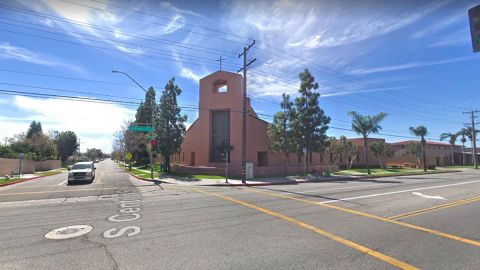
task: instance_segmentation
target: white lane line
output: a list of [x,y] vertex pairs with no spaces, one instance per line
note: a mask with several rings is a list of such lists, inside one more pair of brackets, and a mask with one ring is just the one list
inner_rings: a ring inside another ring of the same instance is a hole
[[366,198],[396,194],[408,192],[410,192],[422,190],[426,190],[440,188],[467,184],[476,183],[480,182],[480,180],[475,180],[477,181],[470,181],[451,184],[442,185],[426,187],[413,189],[403,190],[391,192],[374,194],[361,196],[345,198],[331,200],[318,202],[319,204],[323,204],[336,202],[343,201],[348,201]]
[[432,196],[424,194],[420,192],[412,192],[413,195],[416,195],[424,198],[431,199],[447,200],[447,199],[440,196]]
[[[311,193],[318,192],[335,190],[348,189],[359,187],[359,188],[366,187],[374,187],[372,186],[378,187],[382,187],[394,185],[407,185],[413,182],[423,182],[426,180],[424,179],[419,179],[417,180],[412,180],[407,182],[391,183],[384,183],[370,184],[366,183],[354,185],[346,187],[331,188],[327,189],[311,190],[298,190],[300,191],[295,190],[296,193]],[[294,194],[293,192],[290,194]]]
[[391,185],[389,184],[362,184],[364,185],[359,185],[344,187],[331,188],[327,189],[312,190],[300,191],[295,191],[298,193],[310,193],[326,191],[336,190],[349,189],[356,188],[361,187],[359,188],[365,187],[380,186]]
[[61,186],[65,184],[68,180],[66,180],[64,181],[57,185],[60,186]]

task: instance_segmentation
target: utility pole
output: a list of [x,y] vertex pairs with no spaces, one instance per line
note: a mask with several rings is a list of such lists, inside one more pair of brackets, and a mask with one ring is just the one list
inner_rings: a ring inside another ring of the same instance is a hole
[[220,58],[217,60],[215,61],[219,61],[219,69],[221,72],[222,68],[222,61],[227,59],[221,57],[223,56],[220,56]]
[[248,47],[244,47],[243,53],[239,54],[239,58],[243,56],[243,67],[238,70],[237,72],[243,71],[243,82],[242,105],[242,183],[246,183],[246,148],[247,150],[246,141],[247,130],[246,123],[247,113],[246,109],[247,89],[247,67],[257,60],[256,58],[252,60],[247,63],[247,53],[250,48],[255,44],[255,39]]
[[476,118],[475,113],[479,113],[480,111],[476,110],[474,110],[470,112],[464,112],[462,113],[471,114],[471,118],[472,134],[472,160],[474,164],[474,168],[477,169],[478,169],[477,153],[476,148],[476,133],[475,122]]

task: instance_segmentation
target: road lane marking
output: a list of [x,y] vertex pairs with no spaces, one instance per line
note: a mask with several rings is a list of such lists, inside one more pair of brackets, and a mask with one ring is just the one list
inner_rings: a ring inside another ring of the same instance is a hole
[[[301,193],[313,193],[318,192],[335,190],[350,189],[358,187],[360,188],[367,187],[374,187],[372,186],[378,187],[382,187],[394,185],[406,184],[418,182],[424,182],[425,180],[426,179],[422,179],[418,180],[413,180],[407,181],[405,184],[404,182],[394,183],[368,184],[362,183],[364,184],[359,184],[346,187],[341,187],[324,189],[312,190],[296,191],[294,192]],[[292,192],[288,193],[294,194],[296,194]]]
[[366,254],[372,256],[398,268],[403,269],[420,269],[411,265],[388,256],[384,254],[346,239],[323,230],[319,228],[300,221],[295,219],[270,210],[265,208],[260,207],[249,203],[216,193],[202,190],[198,188],[191,188],[195,191],[226,200],[261,212],[278,218],[314,232],[337,242]]
[[68,193],[82,191],[98,191],[109,190],[120,189],[118,188],[103,188],[101,189],[81,189],[73,190],[75,189],[70,190],[52,191],[48,191],[30,192],[26,192],[8,193],[0,194],[0,196],[19,195],[41,194],[56,193]]
[[474,181],[470,181],[457,183],[449,184],[434,186],[418,188],[405,190],[396,191],[390,192],[373,194],[361,196],[351,197],[347,198],[343,198],[318,202],[317,203],[325,204],[337,202],[342,201],[348,201],[366,198],[381,196],[396,194],[410,192],[416,191],[433,189],[447,187],[475,183],[479,183],[480,181],[480,180],[476,180]]
[[247,189],[241,189],[247,191],[260,193],[276,197],[292,200],[298,201],[319,206],[323,207],[337,210],[361,216],[397,225],[421,231],[453,240],[454,240],[475,246],[480,247],[480,242],[450,234],[419,226],[399,221],[386,218],[363,212],[337,206],[329,204],[323,204],[320,202],[299,198],[268,192],[261,190],[249,188]]
[[431,207],[414,211],[393,216],[389,217],[389,219],[397,220],[400,219],[413,216],[419,215],[421,214],[444,209],[456,206],[462,205],[468,203],[480,201],[480,196],[476,197],[461,200]]
[[433,196],[424,194],[420,192],[412,192],[412,194],[418,196],[429,199],[446,200],[447,200],[446,198],[439,196]]
[[58,184],[58,186],[61,186],[65,184],[68,180],[66,180]]

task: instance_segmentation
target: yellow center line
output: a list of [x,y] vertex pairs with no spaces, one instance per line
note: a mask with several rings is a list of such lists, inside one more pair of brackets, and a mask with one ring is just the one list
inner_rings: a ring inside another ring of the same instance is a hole
[[414,211],[389,217],[389,219],[397,220],[403,218],[414,216],[434,211],[448,208],[461,205],[468,203],[480,201],[480,196],[476,197],[461,200],[431,207]]
[[83,191],[98,191],[109,190],[120,189],[118,188],[103,188],[101,189],[78,189],[66,190],[52,191],[48,191],[30,192],[24,192],[6,193],[0,194],[0,196],[19,195],[41,194],[58,193],[65,193]]
[[361,216],[385,222],[390,223],[409,228],[428,233],[446,238],[453,240],[459,241],[464,243],[480,247],[480,242],[450,234],[419,226],[399,221],[386,218],[363,212],[341,207],[329,204],[323,204],[320,202],[299,198],[268,192],[261,190],[249,188],[247,189],[241,189],[251,192],[255,192],[272,196],[286,199],[298,201],[319,206],[323,207],[337,210]]
[[270,210],[265,208],[260,207],[249,203],[216,193],[202,190],[198,188],[191,188],[192,190],[229,201],[261,212],[281,219],[294,224],[301,227],[315,232],[316,233],[324,236],[335,241],[381,260],[385,262],[401,269],[420,269],[411,265],[388,256],[384,254],[353,242],[336,235],[330,233],[319,228],[305,223],[295,219]]

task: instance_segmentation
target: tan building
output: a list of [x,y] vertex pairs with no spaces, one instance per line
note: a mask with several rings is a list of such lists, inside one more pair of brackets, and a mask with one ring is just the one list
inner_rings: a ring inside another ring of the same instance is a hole
[[[451,145],[446,143],[427,141],[426,146],[426,153],[427,165],[443,166],[451,164]],[[397,142],[391,144],[394,151],[394,157],[390,159],[389,163],[400,164],[408,163],[415,164],[418,162],[415,156],[411,154],[406,154],[407,149],[407,145],[413,143],[421,143],[418,141],[410,140],[408,141]],[[454,149],[454,164],[462,164],[462,146],[455,145]]]
[[[199,99],[199,116],[187,130],[180,152],[171,157],[173,170],[179,172],[223,175],[225,170],[225,144],[234,146],[228,154],[229,175],[239,176],[242,171],[242,96],[243,77],[238,74],[222,71],[218,71],[200,80]],[[250,105],[250,100],[247,100],[247,142],[246,161],[252,163],[254,177],[282,175],[284,171],[284,158],[282,153],[272,153],[269,149],[269,142],[267,134],[268,123],[258,117],[254,110]],[[309,156],[309,172],[313,169],[317,171],[336,170],[337,166],[331,166],[318,152]],[[304,160],[293,153],[289,157],[288,174],[304,173]]]

